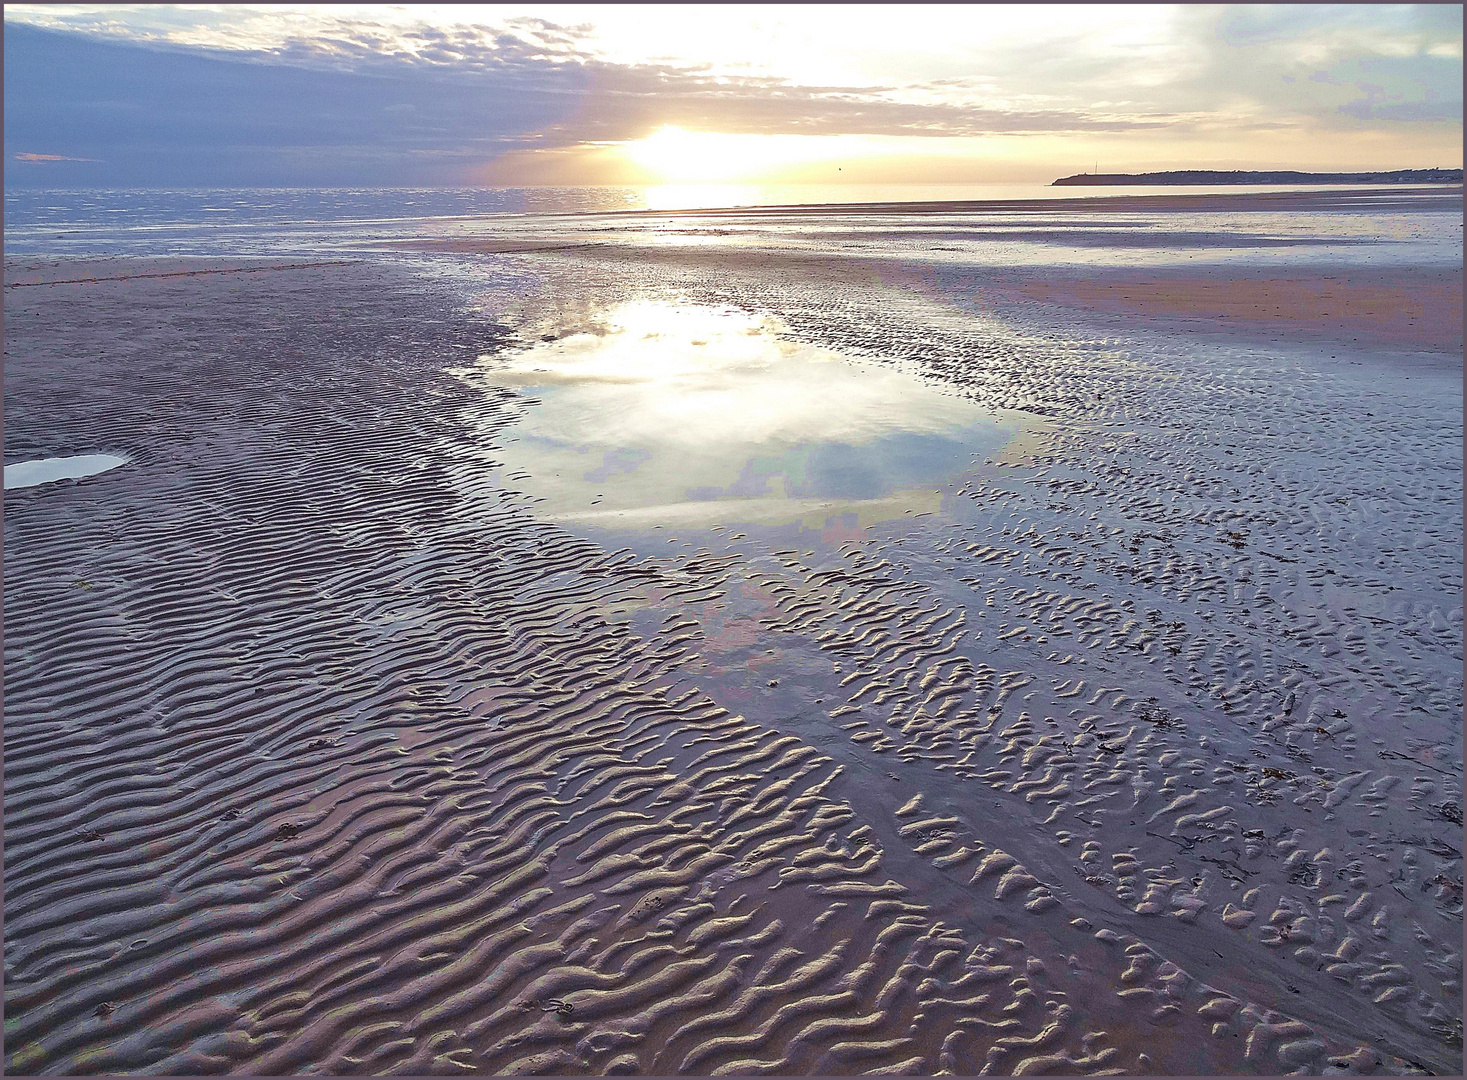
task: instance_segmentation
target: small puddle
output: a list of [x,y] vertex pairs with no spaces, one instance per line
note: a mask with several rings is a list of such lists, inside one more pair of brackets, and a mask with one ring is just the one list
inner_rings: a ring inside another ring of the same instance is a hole
[[77,479],[99,474],[127,463],[129,458],[107,454],[93,454],[67,457],[51,458],[5,465],[3,485],[5,490],[35,486],[63,479]]
[[834,516],[855,513],[860,526],[941,508],[940,487],[979,465],[1022,431],[1030,419],[986,410],[911,372],[791,341],[780,321],[729,308],[639,301],[612,309],[588,326],[507,357],[483,357],[482,378],[491,385],[515,387],[535,402],[519,423],[503,431],[492,454],[509,482],[540,500],[535,512],[554,520],[637,530],[654,526],[801,522],[817,528]]

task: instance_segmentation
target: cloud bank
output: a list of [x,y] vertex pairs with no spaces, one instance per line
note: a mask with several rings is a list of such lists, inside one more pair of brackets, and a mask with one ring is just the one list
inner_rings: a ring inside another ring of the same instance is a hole
[[[667,27],[652,53],[613,19],[621,9],[590,9],[600,26],[519,14],[433,22],[401,10],[184,9],[7,6],[5,17],[5,149],[12,166],[7,182],[148,186],[461,184],[536,176],[535,162],[580,163],[539,173],[574,182],[618,181],[594,150],[646,136],[663,125],[724,133],[867,137],[948,146],[1035,148],[1040,159],[1062,145],[1130,147],[1137,166],[1170,156],[1177,167],[1215,165],[1198,148],[1258,148],[1236,167],[1288,167],[1288,149],[1335,168],[1450,165],[1461,161],[1461,9],[1457,7],[1294,6],[1109,9],[1105,24],[1046,16],[1047,8],[845,9],[842,18],[867,24],[833,30],[822,52],[788,8],[773,29],[734,8],[702,10],[728,22],[727,33],[679,38]],[[1456,153],[1452,160],[1362,160],[1371,145],[1377,155]]]

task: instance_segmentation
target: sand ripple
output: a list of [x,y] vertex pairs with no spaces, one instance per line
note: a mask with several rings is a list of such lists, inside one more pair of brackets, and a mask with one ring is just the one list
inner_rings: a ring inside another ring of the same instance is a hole
[[[6,1065],[9,1072],[1006,1073],[1460,1069],[1460,468],[1460,409],[1400,384],[1334,381],[1250,351],[1024,334],[909,292],[668,265],[613,268],[622,288],[680,286],[698,299],[772,311],[825,345],[919,363],[984,404],[1063,418],[1023,451],[946,492],[948,512],[856,538],[715,533],[609,542],[544,521],[529,497],[484,483],[484,432],[511,434],[525,399],[477,390],[448,371],[512,333],[437,282],[388,265],[306,268],[256,276],[101,282],[7,295],[6,452],[41,457],[73,437],[126,449],[134,466],[82,482],[6,492]],[[562,294],[599,288],[607,269],[592,262],[543,273]]]

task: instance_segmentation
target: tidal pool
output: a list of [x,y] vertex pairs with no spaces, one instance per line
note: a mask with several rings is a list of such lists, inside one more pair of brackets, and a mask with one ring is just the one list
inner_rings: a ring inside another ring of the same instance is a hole
[[944,486],[1005,446],[1027,422],[1017,414],[995,414],[912,372],[792,341],[780,321],[731,308],[645,301],[618,306],[557,337],[507,357],[481,357],[483,379],[496,386],[513,386],[533,401],[521,422],[503,432],[492,455],[512,483],[539,499],[537,512],[556,520],[634,529],[663,524],[693,525],[802,522],[818,527],[834,516],[855,513],[860,525],[939,509]]
[[30,487],[63,479],[82,478],[102,473],[127,463],[129,458],[107,454],[93,454],[35,460],[4,465],[3,489]]

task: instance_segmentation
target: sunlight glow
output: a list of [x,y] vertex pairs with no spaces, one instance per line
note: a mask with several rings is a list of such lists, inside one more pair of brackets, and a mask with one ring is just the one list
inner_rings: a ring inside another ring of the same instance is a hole
[[1018,434],[1017,416],[994,414],[900,367],[871,363],[792,339],[786,322],[732,307],[666,300],[638,300],[602,310],[567,312],[552,325],[560,331],[516,354],[480,356],[484,381],[493,388],[524,387],[539,403],[518,422],[515,441],[495,446],[495,462],[537,499],[535,512],[560,521],[614,522],[616,527],[637,529],[672,523],[776,523],[800,520],[809,528],[825,528],[833,517],[855,513],[861,526],[939,509],[943,496],[936,484],[963,473]]
[[647,209],[657,211],[670,211],[759,205],[762,188],[748,185],[702,183],[698,184],[663,184],[646,188],[643,193]]
[[[290,176],[349,170],[365,182],[521,187],[658,186],[656,209],[747,203],[752,196],[714,186],[1044,184],[1070,173],[1235,168],[1345,171],[1451,165],[1461,159],[1461,5],[847,5],[836,18],[822,5],[447,5],[287,4],[180,5],[125,3],[6,4],[4,25],[66,31],[72,48],[87,39],[162,53],[182,47],[200,56],[249,60],[267,82],[294,68],[333,100],[300,110],[299,122],[318,125],[298,144],[262,146],[218,175]],[[27,177],[124,175],[145,165],[123,165],[89,119],[8,152]],[[210,138],[254,143],[260,98],[230,90],[229,105],[210,112]],[[360,107],[372,115],[351,155],[299,148],[335,146],[340,116]],[[189,78],[229,81],[240,69],[207,68]]]
[[709,183],[734,184],[765,178],[780,168],[825,162],[832,163],[849,156],[866,156],[870,150],[859,137],[818,137],[789,135],[730,134],[686,131],[676,126],[665,126],[648,137],[625,144],[620,150],[628,160],[655,175],[658,180],[668,185]]

